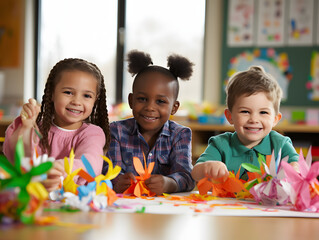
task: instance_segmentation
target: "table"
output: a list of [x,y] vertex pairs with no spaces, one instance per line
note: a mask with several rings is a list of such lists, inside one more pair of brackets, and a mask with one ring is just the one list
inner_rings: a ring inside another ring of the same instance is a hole
[[[147,239],[183,240],[190,239],[241,239],[245,240],[252,239],[265,239],[269,240],[284,239],[319,239],[319,218],[299,217],[265,217],[239,216],[224,216],[222,215],[216,216],[201,214],[195,212],[191,213],[184,211],[178,215],[174,210],[169,213],[162,208],[164,214],[125,212],[82,212],[44,212],[43,216],[55,216],[62,222],[69,226],[60,226],[56,225],[50,226],[22,225],[0,225],[0,240],[13,240],[17,239],[34,240],[50,239],[55,240],[65,239],[69,240],[78,239],[88,239],[92,240],[105,239],[136,239],[140,240]],[[83,224],[90,224],[89,228],[83,231]],[[136,199],[134,200],[127,199],[123,201],[150,201]],[[54,208],[55,204],[51,203],[49,208]]]
[[184,240],[193,238],[196,239],[237,239],[235,240],[262,239],[272,240],[281,239],[288,239],[292,240],[297,239],[319,239],[319,219],[299,218],[246,217],[216,217],[200,215],[165,215],[130,213],[107,213],[87,212],[65,213],[49,213],[59,217],[61,221],[79,223],[88,223],[97,225],[97,228],[91,229],[81,233],[73,227],[55,227],[25,226],[16,228],[0,229],[0,239],[12,240],[14,239],[35,240],[50,239],[57,240],[64,239],[71,240],[76,239],[83,240],[87,239],[91,240],[106,239],[136,239],[140,240],[147,239]]

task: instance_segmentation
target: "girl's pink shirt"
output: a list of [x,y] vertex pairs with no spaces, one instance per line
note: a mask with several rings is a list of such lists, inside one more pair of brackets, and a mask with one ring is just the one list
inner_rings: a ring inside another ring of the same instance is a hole
[[[70,152],[72,147],[75,155],[73,168],[72,171],[81,168],[86,171],[86,170],[81,160],[81,156],[84,155],[91,165],[96,175],[101,174],[103,163],[103,148],[105,144],[105,135],[102,129],[98,126],[91,124],[83,123],[79,129],[72,131],[67,131],[60,129],[56,126],[52,126],[48,134],[49,145],[51,146],[51,157],[53,157],[58,161],[64,161],[64,157],[69,157]],[[14,161],[14,152],[15,146],[10,146],[10,141],[7,141],[13,133],[21,124],[21,118],[19,117],[7,128],[5,136],[5,141],[3,147],[3,151],[7,158],[13,163]],[[39,155],[46,153],[42,151],[38,143],[33,143],[32,149],[36,148]]]

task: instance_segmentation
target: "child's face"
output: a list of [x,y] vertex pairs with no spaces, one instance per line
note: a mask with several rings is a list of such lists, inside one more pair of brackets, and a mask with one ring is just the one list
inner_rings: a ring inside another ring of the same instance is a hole
[[265,136],[269,134],[273,127],[278,123],[281,118],[281,113],[276,114],[274,108],[272,101],[269,100],[264,92],[260,92],[249,96],[243,95],[238,98],[235,103],[231,112],[227,108],[225,111],[225,115],[229,123],[233,124],[236,132],[237,132],[240,142],[248,148],[251,148],[259,144]]
[[82,125],[82,121],[88,118],[92,111],[97,95],[97,82],[96,78],[92,75],[88,73],[76,70],[74,71],[67,71],[63,72],[60,80],[57,84],[53,93],[52,98],[54,105],[55,112],[54,119],[55,124],[62,128],[69,129],[78,129]]
[[133,93],[129,94],[129,103],[133,113],[134,117],[139,125],[140,126],[140,130],[143,135],[148,134],[153,135],[159,132],[164,124],[169,118],[171,114],[175,114],[179,106],[179,102],[175,100],[175,94],[176,82],[171,80],[171,79],[161,73],[153,72],[150,72],[142,74],[135,84],[133,91]]

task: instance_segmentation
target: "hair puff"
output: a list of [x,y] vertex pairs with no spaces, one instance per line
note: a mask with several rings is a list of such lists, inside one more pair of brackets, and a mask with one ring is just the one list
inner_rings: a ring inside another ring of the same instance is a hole
[[193,69],[194,63],[191,62],[186,58],[176,54],[171,54],[167,59],[168,62],[167,65],[168,66],[170,71],[174,74],[176,78],[179,78],[183,80],[189,80],[193,72]]
[[138,73],[151,64],[153,64],[152,61],[152,60],[149,54],[136,50],[132,50],[127,54],[128,68],[128,72],[132,74],[132,76],[133,76]]

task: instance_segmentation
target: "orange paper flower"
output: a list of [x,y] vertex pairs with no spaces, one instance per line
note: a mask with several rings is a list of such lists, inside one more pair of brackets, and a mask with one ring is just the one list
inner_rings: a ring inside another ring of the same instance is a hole
[[136,171],[139,175],[140,176],[136,176],[136,181],[135,183],[132,179],[131,182],[131,186],[123,193],[126,194],[133,194],[138,197],[145,196],[149,196],[149,197],[157,195],[155,193],[151,192],[145,184],[145,180],[149,178],[154,167],[155,162],[151,162],[147,167],[145,157],[143,154],[144,158],[144,168],[139,158],[137,157],[133,157],[133,164]]
[[212,196],[221,197],[232,197],[232,198],[236,197],[238,193],[247,191],[246,190],[243,181],[239,179],[239,177],[240,169],[235,176],[234,172],[229,172],[229,176],[227,180],[224,182],[215,181],[206,177],[200,180],[197,185],[200,194],[203,195],[207,194],[207,192],[211,190],[212,192]]

